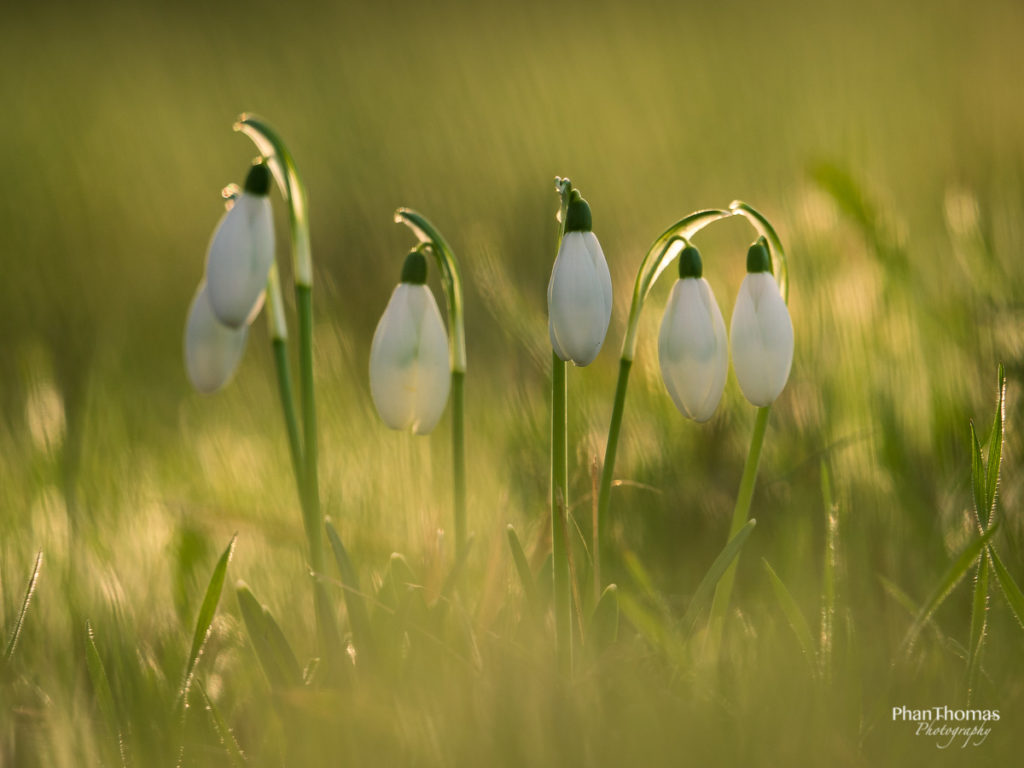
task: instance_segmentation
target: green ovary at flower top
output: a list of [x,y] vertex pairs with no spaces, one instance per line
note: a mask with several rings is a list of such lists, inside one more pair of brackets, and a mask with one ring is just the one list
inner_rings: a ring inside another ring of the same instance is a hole
[[451,384],[448,339],[438,306],[426,283],[427,262],[420,250],[415,250],[407,257],[403,270],[401,283],[395,288],[374,334],[370,356],[370,384],[373,401],[380,417],[390,427],[397,430],[410,430],[419,435],[427,434],[437,425],[445,409]]
[[679,278],[673,287],[659,333],[659,360],[664,382],[677,408],[688,418],[701,422],[710,419],[721,400],[728,369],[728,347],[724,319],[710,286],[703,277],[700,255],[696,248],[688,245],[679,256]]
[[243,192],[234,199],[232,204],[219,223],[210,243],[206,265],[206,277],[210,304],[217,317],[223,324],[235,328],[250,324],[258,314],[263,304],[268,274],[274,259],[274,231],[272,210],[268,196],[271,178],[269,168],[261,163],[253,166],[248,175]]
[[610,321],[612,305],[612,289],[610,273],[601,246],[591,228],[591,212],[588,204],[574,192],[567,209],[565,230],[553,268],[548,288],[549,334],[553,349],[560,359],[573,362],[576,366],[586,366],[594,360],[601,349]]
[[731,320],[730,334],[733,365],[740,388],[746,398],[755,406],[764,407],[770,405],[781,393],[788,379],[793,358],[794,344],[793,327],[786,304],[780,293],[778,285],[771,272],[771,262],[767,248],[762,237],[748,250],[747,271],[738,295]]

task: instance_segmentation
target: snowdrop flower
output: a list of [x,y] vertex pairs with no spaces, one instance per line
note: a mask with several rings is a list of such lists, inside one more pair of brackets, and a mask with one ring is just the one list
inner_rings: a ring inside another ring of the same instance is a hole
[[684,416],[699,422],[710,420],[721,399],[728,370],[727,336],[723,317],[709,284],[702,276],[701,258],[696,248],[688,245],[679,256],[679,277],[672,290],[659,333],[659,359],[664,382],[677,407]]
[[421,435],[429,433],[439,421],[446,405],[451,381],[448,339],[438,306],[432,293],[426,285],[427,264],[422,252],[414,251],[408,255],[402,273],[401,282],[394,290],[373,337],[370,356],[370,384],[373,401],[382,420],[393,429],[408,430]]
[[247,326],[236,329],[224,325],[218,320],[210,306],[208,284],[204,281],[198,288],[189,310],[184,341],[184,354],[188,376],[194,388],[204,394],[210,394],[223,387],[233,375],[243,354],[248,332]]
[[222,324],[238,329],[251,323],[262,307],[269,270],[274,258],[274,232],[272,211],[268,196],[271,178],[269,168],[263,163],[253,166],[248,175],[244,189],[221,219],[211,241],[207,255],[206,276],[210,306]]
[[562,361],[571,361],[578,366],[586,366],[595,359],[601,348],[609,325],[612,306],[612,289],[610,273],[601,247],[591,228],[592,220],[589,204],[574,193],[567,210],[565,232],[553,268],[548,288],[549,334],[554,351]]
[[793,329],[788,310],[771,271],[771,261],[764,238],[760,238],[748,251],[747,272],[740,289],[733,312],[730,331],[733,365],[740,388],[746,398],[755,406],[764,407],[770,405],[782,391],[787,381],[791,367],[794,347]]

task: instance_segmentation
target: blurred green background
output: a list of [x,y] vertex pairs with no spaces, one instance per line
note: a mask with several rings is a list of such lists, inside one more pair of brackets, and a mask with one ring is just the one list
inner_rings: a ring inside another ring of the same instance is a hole
[[[241,180],[255,150],[230,127],[240,111],[260,113],[286,138],[309,188],[314,256],[324,505],[367,570],[382,567],[394,549],[436,566],[450,507],[448,426],[421,440],[387,432],[374,415],[366,382],[369,341],[412,240],[390,217],[397,206],[416,207],[444,232],[465,268],[469,364],[467,386],[471,529],[477,531],[476,568],[504,560],[503,527],[512,521],[531,541],[541,539],[547,509],[548,365],[545,294],[556,237],[554,175],[569,175],[587,198],[614,278],[615,309],[606,346],[593,367],[570,371],[571,480],[582,526],[589,520],[590,464],[603,450],[631,285],[647,245],[667,226],[690,211],[743,199],[769,216],[789,250],[797,350],[789,385],[773,411],[753,514],[760,522],[741,565],[738,600],[753,610],[766,587],[756,559],[766,556],[813,617],[824,523],[817,467],[824,457],[832,467],[841,516],[842,596],[865,638],[865,690],[887,677],[886,659],[908,618],[883,592],[880,574],[920,601],[971,533],[968,419],[991,420],[996,364],[1004,361],[1010,379],[999,544],[1012,573],[1021,576],[1020,381],[1024,366],[1024,102],[1024,7],[1018,2],[698,3],[429,3],[208,4],[190,1],[173,5],[45,3],[5,9],[0,27],[0,145],[6,149],[0,198],[0,584],[8,620],[37,550],[44,549],[54,571],[28,636],[41,687],[62,703],[86,697],[69,644],[84,615],[124,630],[128,646],[161,647],[184,637],[215,551],[240,530],[234,570],[296,626],[312,621],[302,584],[302,539],[262,319],[233,385],[210,399],[191,393],[180,360],[184,319],[221,206],[220,187]],[[624,425],[613,504],[623,540],[640,555],[669,600],[685,601],[724,540],[754,414],[730,378],[719,414],[700,428],[678,416],[660,382],[654,342],[669,279],[648,302]],[[728,318],[753,232],[737,220],[699,236],[707,276]],[[992,703],[1021,709],[1020,631],[995,599],[989,675]],[[958,697],[960,662],[944,659],[922,676],[941,703]],[[965,633],[970,590],[961,589],[941,616]],[[288,278],[286,217],[275,195],[281,260]],[[62,569],[76,595],[63,602],[56,575]]]

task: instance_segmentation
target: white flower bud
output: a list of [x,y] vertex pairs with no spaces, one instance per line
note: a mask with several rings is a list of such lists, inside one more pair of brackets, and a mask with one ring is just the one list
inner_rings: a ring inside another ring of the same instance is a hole
[[659,358],[663,379],[671,397],[683,415],[698,422],[704,422],[711,418],[722,397],[728,369],[728,345],[724,320],[709,284],[701,277],[691,275],[677,280],[670,295],[659,333]]
[[274,258],[274,231],[272,211],[268,195],[270,175],[265,165],[255,165],[250,173],[245,189],[221,219],[211,240],[207,255],[206,276],[211,308],[223,324],[236,328],[251,324],[263,305],[268,274]]
[[738,383],[745,397],[755,406],[762,407],[770,405],[781,393],[788,379],[792,362],[794,347],[793,327],[788,310],[773,276],[768,269],[768,250],[758,242],[751,249],[748,259],[748,273],[743,280],[732,315],[730,330],[732,360]]
[[[382,420],[393,429],[408,430],[421,435],[429,433],[436,425],[444,412],[451,383],[448,339],[438,306],[429,288],[420,281],[400,283],[394,290],[373,337],[370,356],[370,384],[373,401]],[[425,280],[425,263],[422,276]]]
[[207,283],[203,282],[199,286],[189,310],[184,341],[184,355],[188,376],[194,388],[204,394],[210,394],[223,387],[233,375],[241,359],[246,343],[248,327],[230,328],[222,324],[214,314],[210,305]]
[[548,289],[549,333],[554,352],[564,361],[571,361],[578,366],[586,366],[596,358],[602,346],[610,321],[612,306],[612,287],[609,269],[599,242],[591,230],[589,206],[583,213],[573,207],[588,205],[580,198],[570,204],[567,216],[567,226],[553,268]]

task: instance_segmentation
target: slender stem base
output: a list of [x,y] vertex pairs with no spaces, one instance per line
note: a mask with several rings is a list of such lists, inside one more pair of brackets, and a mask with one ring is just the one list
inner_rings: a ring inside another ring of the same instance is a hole
[[572,669],[572,614],[567,532],[568,486],[567,423],[567,388],[566,365],[556,354],[552,353],[551,506],[552,556],[556,639],[559,671],[566,677],[570,676]]
[[[758,471],[760,457],[771,406],[758,408],[754,427],[739,489],[727,541],[731,540],[743,527],[747,522]],[[721,640],[724,621],[728,612],[739,556],[737,556],[719,580],[715,593],[710,615],[710,631],[708,636],[709,650],[712,656],[716,655]]]
[[308,539],[310,563],[314,581],[314,599],[321,652],[329,661],[334,654],[340,641],[330,602],[320,579],[325,572],[325,562],[320,505],[318,475],[318,446],[313,368],[313,329],[312,290],[310,285],[296,284],[296,297],[299,331],[299,364],[303,433],[303,471],[301,496],[305,531]]
[[599,546],[595,548],[595,568],[600,569],[599,552],[610,552],[609,546],[610,525],[609,514],[611,489],[626,395],[632,360],[625,358],[621,358],[613,409],[609,430],[599,490],[597,520],[598,534],[597,539]]
[[466,482],[464,428],[464,371],[453,370],[451,376],[452,428],[452,443],[454,498],[454,519],[457,562],[465,552],[467,536],[466,509]]

